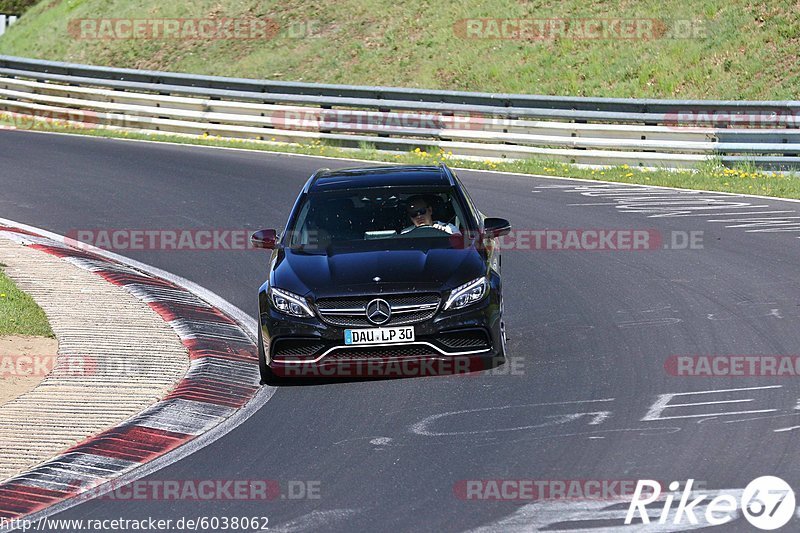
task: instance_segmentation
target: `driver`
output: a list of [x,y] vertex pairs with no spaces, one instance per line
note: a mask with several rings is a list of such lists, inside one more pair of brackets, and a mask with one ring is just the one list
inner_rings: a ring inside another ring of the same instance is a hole
[[401,235],[407,233],[418,227],[429,226],[449,234],[456,234],[460,233],[458,229],[455,225],[449,223],[438,221],[434,221],[432,215],[432,209],[430,203],[427,198],[421,195],[417,195],[409,198],[407,202],[406,212],[413,225],[407,227],[401,231]]

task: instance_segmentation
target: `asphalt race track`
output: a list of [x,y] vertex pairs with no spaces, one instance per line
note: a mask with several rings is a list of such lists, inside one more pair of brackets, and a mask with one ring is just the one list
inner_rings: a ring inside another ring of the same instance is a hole
[[[702,247],[637,251],[509,250],[502,259],[511,362],[488,374],[281,387],[264,408],[226,437],[150,477],[157,480],[268,480],[318,482],[320,497],[264,501],[88,501],[55,518],[154,518],[268,516],[272,531],[458,531],[559,530],[619,530],[626,507],[603,502],[547,503],[462,499],[464,480],[697,480],[710,489],[740,490],[759,475],[779,475],[796,489],[800,486],[800,388],[796,377],[676,377],[664,370],[670,355],[799,355],[800,277],[798,203],[602,184],[463,171],[458,172],[484,214],[508,218],[519,229],[653,229],[667,244],[691,232],[702,236]],[[75,229],[282,228],[296,194],[311,172],[320,167],[355,166],[354,162],[2,130],[0,134],[0,216],[66,235]],[[265,276],[267,253],[260,251],[127,251],[122,254],[190,279],[255,315],[257,288]],[[750,531],[743,517],[723,529]]]

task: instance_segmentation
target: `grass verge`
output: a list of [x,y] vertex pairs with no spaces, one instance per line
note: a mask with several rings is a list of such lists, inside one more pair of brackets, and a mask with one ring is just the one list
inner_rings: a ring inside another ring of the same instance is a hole
[[46,316],[40,307],[35,303],[31,297],[19,290],[13,282],[1,271],[4,265],[0,264],[0,336],[11,335],[54,337]]

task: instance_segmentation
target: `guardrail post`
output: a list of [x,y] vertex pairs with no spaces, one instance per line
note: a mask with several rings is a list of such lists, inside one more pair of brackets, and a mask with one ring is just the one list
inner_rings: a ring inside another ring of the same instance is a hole
[[0,14],[0,36],[4,34],[7,28],[17,21],[18,17],[17,15],[4,14]]

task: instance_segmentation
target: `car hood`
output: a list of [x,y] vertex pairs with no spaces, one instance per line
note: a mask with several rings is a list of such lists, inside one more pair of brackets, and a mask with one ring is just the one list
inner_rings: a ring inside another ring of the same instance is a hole
[[[274,286],[305,296],[310,294],[317,297],[347,294],[371,294],[383,292],[413,291],[418,290],[445,291],[486,274],[487,269],[485,253],[473,246],[459,249],[435,247],[395,250],[348,250],[311,253],[296,249],[284,248],[277,252],[270,283]],[[381,281],[373,281],[377,276]]]

